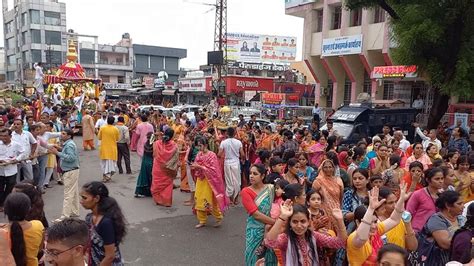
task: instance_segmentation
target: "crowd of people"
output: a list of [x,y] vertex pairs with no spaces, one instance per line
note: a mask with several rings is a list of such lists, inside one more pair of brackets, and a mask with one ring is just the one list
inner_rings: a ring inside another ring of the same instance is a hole
[[[110,196],[106,183],[113,182],[115,173],[132,175],[131,154],[136,153],[141,162],[136,181],[135,198],[151,198],[158,206],[173,207],[173,192],[176,188],[190,196],[184,203],[196,216],[196,229],[207,226],[209,216],[213,216],[214,228],[223,225],[228,208],[242,204],[247,213],[245,245],[245,265],[444,265],[450,261],[469,264],[473,258],[474,201],[474,155],[467,139],[467,130],[458,124],[441,129],[422,130],[418,124],[413,124],[417,135],[411,143],[406,135],[387,124],[380,133],[351,145],[342,144],[342,138],[328,119],[327,130],[319,130],[319,116],[308,126],[298,119],[291,123],[260,124],[253,115],[249,121],[241,115],[236,123],[225,125],[216,112],[204,109],[193,114],[179,113],[172,117],[159,110],[140,111],[138,103],[102,102],[95,99],[86,99],[82,106],[32,102],[0,108],[0,210],[5,213],[9,221],[0,232],[0,260],[16,265],[38,265],[46,261],[58,265],[84,265],[84,254],[89,265],[123,265],[119,246],[127,232],[126,220],[117,202]],[[82,149],[87,152],[98,148],[103,180],[91,182],[79,187],[80,166],[76,135],[82,133]],[[46,218],[41,194],[47,193],[52,181],[64,186],[63,214],[50,224]],[[79,219],[80,205],[90,212],[83,221]]]

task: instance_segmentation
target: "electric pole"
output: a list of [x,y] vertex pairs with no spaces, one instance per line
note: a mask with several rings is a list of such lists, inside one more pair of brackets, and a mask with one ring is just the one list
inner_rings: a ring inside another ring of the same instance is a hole
[[227,0],[216,0],[216,9],[215,22],[214,45],[214,51],[222,51],[223,57],[223,61],[222,65],[215,65],[217,74],[217,79],[215,88],[217,92],[217,96],[221,95],[225,95],[226,87],[224,78],[227,74],[228,69],[227,56]]

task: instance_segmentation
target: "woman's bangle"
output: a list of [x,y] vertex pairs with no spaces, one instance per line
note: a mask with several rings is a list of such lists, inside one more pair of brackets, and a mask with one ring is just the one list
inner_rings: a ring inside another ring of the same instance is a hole
[[288,221],[284,219],[279,216],[278,218],[283,221],[285,222]]
[[371,223],[362,219],[361,222],[370,226],[373,225]]
[[396,211],[399,213],[403,213],[405,211],[403,210],[399,210],[395,208],[395,212]]

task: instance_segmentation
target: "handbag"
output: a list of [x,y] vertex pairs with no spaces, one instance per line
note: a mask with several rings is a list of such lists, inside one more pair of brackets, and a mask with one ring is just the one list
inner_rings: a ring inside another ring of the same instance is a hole
[[426,224],[421,231],[417,235],[418,244],[418,248],[416,252],[410,253],[409,257],[410,265],[430,266],[439,265],[445,265],[445,263],[449,261],[449,254],[439,247],[435,240],[431,235],[427,228]]

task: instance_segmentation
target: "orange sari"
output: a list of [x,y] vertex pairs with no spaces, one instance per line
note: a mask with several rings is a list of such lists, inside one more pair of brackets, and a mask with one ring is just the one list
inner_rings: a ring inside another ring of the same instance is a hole
[[261,140],[260,142],[259,149],[265,149],[271,151],[272,149],[273,135],[268,135],[264,133],[265,134],[262,134]]
[[153,151],[153,155],[154,161],[153,161],[151,193],[156,204],[169,207],[172,205],[173,183],[173,179],[176,177],[178,164],[178,148],[174,141],[171,140],[165,143],[161,140],[154,142]]

